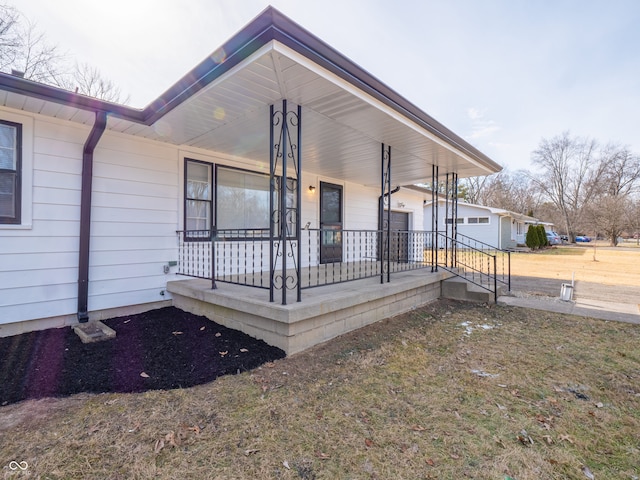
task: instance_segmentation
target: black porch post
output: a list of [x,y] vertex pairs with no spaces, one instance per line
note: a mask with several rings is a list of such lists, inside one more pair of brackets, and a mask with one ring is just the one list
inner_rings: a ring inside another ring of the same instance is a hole
[[449,173],[447,173],[445,177],[445,239],[445,260],[444,265],[449,267],[449,248],[450,244],[449,237],[449,223],[454,221],[448,217],[450,217],[449,212]]
[[452,172],[452,215],[455,219],[452,225],[452,267],[457,267],[457,222],[458,200],[458,174]]
[[297,259],[296,263],[297,287],[297,301],[301,302],[301,273],[302,249],[301,226],[301,209],[302,207],[301,186],[302,176],[301,171],[302,131],[302,117],[301,106],[298,104],[297,113],[297,144],[294,148],[296,153],[294,166],[296,173],[296,181],[294,187],[296,190],[296,202],[294,214],[294,221],[297,243]]
[[[273,302],[275,290],[282,289],[281,304],[287,305],[287,290],[296,288],[297,301],[301,301],[301,278],[300,269],[301,247],[300,240],[301,232],[300,219],[301,193],[300,189],[301,177],[301,106],[298,106],[297,111],[288,111],[287,100],[282,99],[282,110],[275,112],[274,105],[270,106],[270,213],[270,301]],[[294,270],[292,274],[288,274],[289,260]],[[288,170],[288,159],[292,160],[293,169]],[[280,259],[281,265],[278,273],[277,263]]]
[[275,264],[274,259],[274,248],[275,224],[276,220],[275,215],[275,204],[274,200],[275,188],[275,171],[276,159],[279,153],[280,152],[275,151],[278,147],[274,143],[274,129],[275,125],[274,106],[271,104],[269,117],[270,125],[270,178],[269,211],[270,215],[269,224],[269,244],[270,248],[269,255],[270,262],[269,277],[270,284],[269,289],[269,301],[274,302],[274,278],[275,274],[274,267]]
[[439,201],[437,191],[438,193],[438,166],[432,164],[432,187],[431,191],[432,201],[432,239],[431,243],[432,247],[432,253],[431,257],[432,265],[432,270],[437,272],[438,266],[437,256],[438,252],[438,211]]
[[286,241],[287,237],[286,212],[287,157],[287,141],[288,137],[287,118],[287,102],[284,98],[282,101],[282,116],[283,118],[280,139],[282,158],[282,169],[279,192],[279,210],[278,214],[279,222],[279,243],[281,250],[281,259],[282,298],[281,302],[283,306],[287,304],[286,297],[287,260]]
[[[381,283],[384,283],[384,271],[386,265],[387,278],[387,282],[390,282],[390,255],[391,223],[390,219],[391,185],[391,146],[387,146],[383,143],[381,146],[381,194],[382,202],[381,206],[382,210],[381,215],[381,242],[383,246],[381,249],[382,254],[381,257]],[[386,231],[385,226],[384,215],[386,207]]]

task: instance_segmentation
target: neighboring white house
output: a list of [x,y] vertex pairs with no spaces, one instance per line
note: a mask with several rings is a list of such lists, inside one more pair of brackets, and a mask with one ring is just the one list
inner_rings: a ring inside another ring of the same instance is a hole
[[[524,244],[529,225],[544,223],[535,218],[506,210],[467,203],[458,201],[457,206],[457,212],[456,225],[458,234],[464,235],[499,249],[508,250]],[[446,223],[451,225],[452,219],[451,207],[449,207],[447,220],[447,212],[445,200],[440,199],[438,206],[438,229],[444,232]],[[424,224],[426,229],[436,228],[432,225],[432,205],[429,200],[424,206]]]
[[[290,241],[313,229],[330,228],[339,233],[314,237],[322,245],[305,244],[304,249],[321,249],[320,260],[298,258],[295,267],[325,262],[322,251],[335,262],[351,256],[346,230],[374,232],[379,229],[381,198],[390,197],[394,220],[413,232],[432,228],[423,223],[423,195],[404,189],[390,193],[396,186],[429,181],[437,165],[442,176],[455,164],[455,174],[464,177],[495,173],[500,166],[342,55],[274,9],[270,7],[144,110],[112,104],[6,74],[0,74],[0,335],[125,314],[172,304],[166,282],[180,278],[175,275],[182,246],[189,244],[191,230],[236,231],[235,249],[247,251],[257,243],[241,243],[257,231],[267,245],[269,235],[280,235],[279,218],[286,219],[287,230],[275,247],[299,248],[301,242]],[[285,147],[279,140],[297,130],[299,138]],[[297,253],[277,251],[273,265]],[[497,228],[494,211],[474,215],[491,217],[489,225]],[[269,253],[259,259],[265,263],[269,269]]]

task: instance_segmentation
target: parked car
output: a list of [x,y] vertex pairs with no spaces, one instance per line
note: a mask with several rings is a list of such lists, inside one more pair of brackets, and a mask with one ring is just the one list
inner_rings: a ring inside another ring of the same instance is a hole
[[547,239],[550,245],[558,245],[562,244],[562,241],[559,235],[555,232],[551,231],[547,231],[546,233]]
[[575,241],[578,242],[590,242],[591,240],[591,238],[587,236],[579,235],[581,236],[576,236]]

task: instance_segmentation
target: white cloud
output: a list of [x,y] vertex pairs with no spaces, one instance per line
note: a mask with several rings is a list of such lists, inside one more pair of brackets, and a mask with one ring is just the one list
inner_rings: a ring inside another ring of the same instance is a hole
[[471,134],[466,136],[467,139],[474,140],[490,136],[501,129],[498,123],[493,120],[485,118],[484,110],[474,107],[469,107],[467,110],[468,117],[471,121]]

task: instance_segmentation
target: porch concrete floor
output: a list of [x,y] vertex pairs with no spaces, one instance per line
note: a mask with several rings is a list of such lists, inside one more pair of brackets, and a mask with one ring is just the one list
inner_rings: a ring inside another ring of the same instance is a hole
[[274,302],[269,302],[269,290],[218,282],[218,289],[212,290],[210,280],[188,279],[168,282],[167,289],[172,295],[174,306],[199,315],[203,315],[221,324],[244,332],[282,349],[288,354],[295,353],[350,331],[392,316],[400,314],[440,298],[442,281],[453,275],[443,270],[432,272],[427,268],[391,274],[391,282],[380,284],[380,277],[375,277],[302,290],[302,301],[297,303],[295,290],[287,292],[287,305],[282,305],[282,291],[274,291]]

